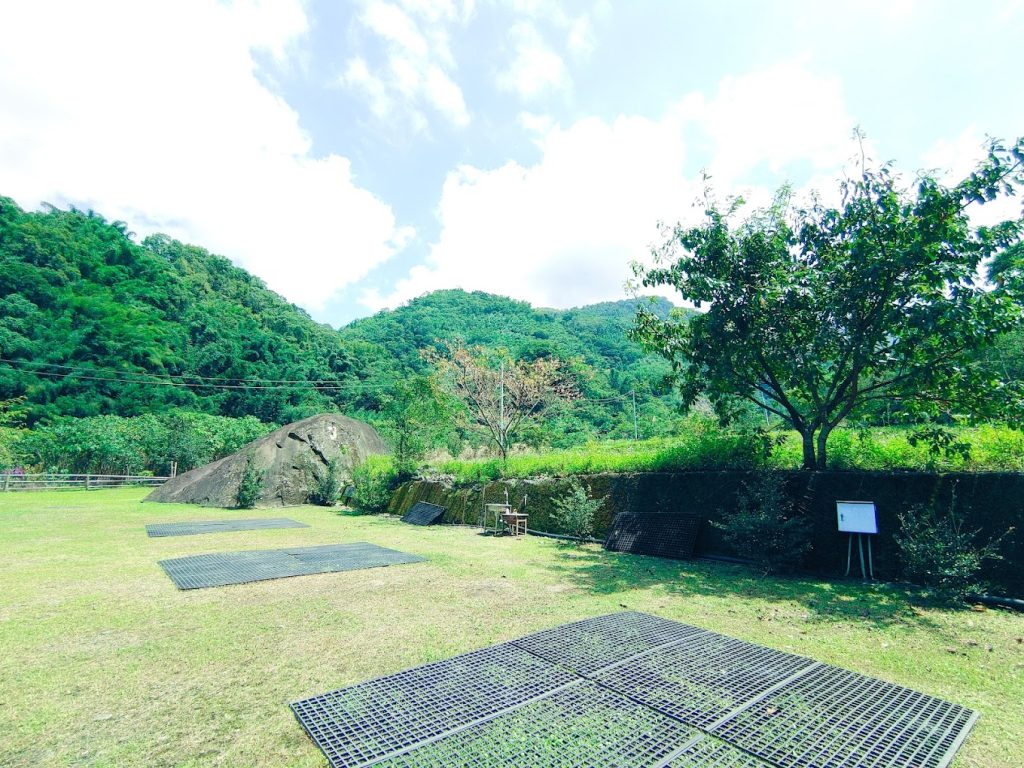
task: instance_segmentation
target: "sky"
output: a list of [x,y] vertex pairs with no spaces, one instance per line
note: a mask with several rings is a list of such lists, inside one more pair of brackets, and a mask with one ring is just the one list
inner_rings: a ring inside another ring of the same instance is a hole
[[647,262],[669,223],[693,221],[706,173],[715,192],[764,203],[782,183],[829,195],[857,150],[851,133],[859,125],[875,160],[891,160],[911,180],[921,169],[959,179],[981,155],[987,136],[1011,140],[1023,134],[1024,0],[773,0],[585,0],[309,0],[140,2],[0,0],[0,193],[27,209],[75,206],[126,223],[138,239],[159,231],[228,257],[320,321],[338,326],[437,289],[485,290],[557,309],[625,297],[632,261]]

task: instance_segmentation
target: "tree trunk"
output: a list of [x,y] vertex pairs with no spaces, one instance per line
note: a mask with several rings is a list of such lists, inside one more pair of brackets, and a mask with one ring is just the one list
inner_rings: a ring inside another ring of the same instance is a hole
[[823,427],[817,436],[817,456],[816,469],[823,470],[826,468],[827,456],[826,450],[827,440],[831,430],[827,427]]
[[809,429],[801,433],[802,437],[803,459],[802,469],[812,470],[816,469],[817,465],[815,453],[814,436],[814,431]]

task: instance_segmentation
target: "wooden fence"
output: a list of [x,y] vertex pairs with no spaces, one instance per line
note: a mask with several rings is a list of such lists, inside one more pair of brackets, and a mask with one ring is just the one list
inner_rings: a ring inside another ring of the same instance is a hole
[[0,492],[15,491],[74,489],[95,489],[128,486],[159,486],[170,478],[164,477],[125,475],[77,474],[39,473],[0,473]]

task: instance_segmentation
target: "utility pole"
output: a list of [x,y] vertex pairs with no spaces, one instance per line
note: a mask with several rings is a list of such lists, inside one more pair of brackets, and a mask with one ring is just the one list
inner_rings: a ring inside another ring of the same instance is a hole
[[504,397],[504,359],[502,359],[500,365],[500,383],[499,406],[499,437],[501,442],[500,446],[503,454],[506,452],[505,439]]
[[634,440],[638,442],[638,422],[637,417],[636,394],[635,389],[631,390],[632,400],[633,413],[634,431]]

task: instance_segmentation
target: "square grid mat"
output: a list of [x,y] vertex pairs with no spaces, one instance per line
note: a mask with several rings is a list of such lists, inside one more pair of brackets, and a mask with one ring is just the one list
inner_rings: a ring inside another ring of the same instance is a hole
[[310,526],[303,523],[286,518],[259,518],[255,519],[233,519],[202,521],[189,521],[161,524],[146,524],[146,530],[149,537],[163,537],[192,535],[210,533],[270,529],[305,528]]
[[688,559],[693,557],[701,521],[699,516],[677,513],[640,513],[620,512],[615,518],[605,539],[604,546],[607,550],[677,559]]
[[422,562],[425,558],[367,543],[346,544],[205,554],[158,561],[158,563],[180,590],[219,586],[295,576],[363,569],[398,564]]
[[431,525],[439,522],[447,508],[422,501],[415,503],[401,520],[403,522],[418,525]]
[[977,719],[977,714],[958,705],[859,674],[647,614],[624,612],[564,625],[523,638],[292,703],[295,717],[335,768],[454,768],[584,767],[721,768],[946,768]]

